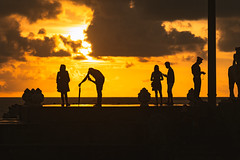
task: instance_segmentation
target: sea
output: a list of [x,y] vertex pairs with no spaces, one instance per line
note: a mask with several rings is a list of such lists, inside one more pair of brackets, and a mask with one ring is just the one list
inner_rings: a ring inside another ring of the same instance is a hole
[[[138,107],[141,105],[140,104],[137,97],[104,97],[102,101],[103,105],[103,107],[115,106],[116,107]],[[4,113],[8,112],[8,108],[13,105],[18,104],[18,105],[22,105],[25,103],[24,102],[21,97],[1,97],[0,100],[0,119]],[[44,99],[43,106],[47,106],[60,107],[61,105],[61,98],[59,97],[45,97]],[[85,106],[89,107],[93,106],[96,102],[96,97],[81,97],[80,100],[80,107],[85,107]],[[186,104],[190,103],[189,102],[186,97],[174,97],[174,102],[175,106],[180,106]],[[78,102],[78,98],[76,97],[69,97],[69,103],[72,105],[69,107],[79,107]],[[150,106],[154,106],[155,101],[155,97],[152,97],[150,102]],[[166,105],[167,99],[167,97],[163,97],[163,106],[168,106]],[[224,99],[227,99],[227,97],[218,97],[217,99],[217,103]],[[205,100],[203,101],[207,101],[207,97],[205,97],[201,99]]]

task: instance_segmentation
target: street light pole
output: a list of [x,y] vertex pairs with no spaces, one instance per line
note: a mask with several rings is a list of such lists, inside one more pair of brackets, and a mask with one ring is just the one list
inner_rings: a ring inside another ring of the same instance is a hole
[[216,106],[216,0],[208,0],[208,103],[212,106]]

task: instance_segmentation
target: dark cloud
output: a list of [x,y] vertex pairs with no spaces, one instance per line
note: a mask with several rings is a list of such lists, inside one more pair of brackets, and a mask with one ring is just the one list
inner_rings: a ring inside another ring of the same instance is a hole
[[46,30],[43,28],[41,28],[38,33],[38,34],[43,35],[45,35],[46,34]]
[[232,0],[216,0],[216,7],[217,17],[225,18],[236,17],[240,17],[239,7],[240,5],[240,1]]
[[[173,32],[168,35],[163,27],[160,25],[162,21],[189,20],[207,19],[207,12],[208,0],[148,0],[134,0],[134,8],[129,8],[130,0],[113,1],[107,0],[102,1],[92,0],[71,0],[80,4],[85,4],[94,9],[94,19],[92,25],[88,31],[90,41],[92,42],[94,51],[93,56],[111,55],[116,56],[160,56],[166,54],[172,54],[181,51],[194,51],[199,54],[206,58],[205,54],[202,50],[205,40],[185,32],[181,33]],[[240,1],[232,0],[218,0],[216,3],[217,18],[223,18],[240,17],[239,7],[240,5]],[[220,50],[224,51],[228,51],[239,42],[238,38],[240,35],[236,33],[236,29],[234,32],[230,31],[228,26],[226,28],[228,21],[222,23],[218,23],[219,27],[218,28],[221,34],[225,36],[220,38]],[[177,41],[180,43],[184,41],[190,42],[190,44],[175,44],[171,42],[173,34],[181,35]],[[196,43],[191,43],[191,39],[195,42]],[[232,21],[230,24],[237,22]],[[186,35],[187,38],[183,39]],[[236,26],[239,24],[233,24]]]
[[[176,20],[193,20],[206,19],[207,17],[208,0],[135,0],[135,5],[136,9],[140,11],[144,15],[148,18],[153,18],[159,20],[173,21]],[[240,15],[239,9],[240,3],[240,1],[232,0],[216,0],[216,11],[217,17],[239,17]]]
[[87,58],[83,56],[77,56],[72,59],[79,60],[87,60]]
[[139,57],[138,60],[140,62],[149,62],[151,60],[149,58],[143,57]]
[[129,68],[135,65],[131,62],[126,62],[125,67],[125,68]]
[[82,44],[80,40],[78,41],[73,41],[68,38],[65,37],[61,35],[59,35],[59,36],[64,44],[67,46],[70,46],[73,50],[73,52],[77,52],[77,50],[80,46],[81,47]]
[[164,21],[185,20],[193,20],[202,19],[207,17],[207,0],[136,0],[135,2],[135,6],[136,10],[140,12],[144,18]]
[[24,54],[28,49],[28,39],[23,37],[20,35],[19,26],[18,22],[13,19],[7,18],[0,18],[0,56],[1,60],[0,63],[6,62],[7,61],[12,58],[23,61],[24,60]]
[[34,22],[38,20],[39,19],[45,19],[56,18],[59,13],[61,13],[61,3],[55,0],[54,1],[46,0],[1,0],[0,3],[0,17],[3,17],[15,14],[21,15],[27,17],[30,22]]
[[186,57],[182,57],[182,61],[195,61],[196,60],[196,56],[195,56],[190,55]]
[[220,51],[230,52],[234,51],[235,47],[236,47],[240,46],[240,30],[239,32],[240,24],[240,13],[239,11],[240,1],[232,0],[226,0],[228,1],[222,0],[218,0],[217,2],[216,0],[217,6],[217,18],[218,16],[217,23],[217,29],[219,30],[220,34],[220,38],[218,42],[218,47]]
[[101,1],[96,9],[94,18],[92,24],[87,31],[88,35],[88,39],[93,45],[93,51],[92,56],[136,56],[141,57],[160,56],[174,54],[178,52],[191,51],[201,53],[203,48],[206,43],[206,40],[199,37],[197,37],[189,32],[181,32],[174,30],[167,32],[162,24],[162,22],[151,19],[145,19],[139,14],[137,10],[129,8],[129,1]]
[[239,31],[240,25],[240,18],[222,18],[217,20],[217,26],[220,31],[220,38],[218,42],[218,46],[221,51],[229,52],[230,51],[234,51],[235,49],[235,47],[239,47],[240,45],[240,29]]
[[54,51],[54,50],[57,46],[57,36],[54,36],[50,38],[45,36],[44,39],[45,40],[39,39],[35,39],[29,40],[29,43],[30,49],[29,49],[31,53],[30,54],[34,56],[43,57],[49,57],[54,56],[56,57],[71,56],[71,53],[68,51],[62,50],[62,49],[58,51]]

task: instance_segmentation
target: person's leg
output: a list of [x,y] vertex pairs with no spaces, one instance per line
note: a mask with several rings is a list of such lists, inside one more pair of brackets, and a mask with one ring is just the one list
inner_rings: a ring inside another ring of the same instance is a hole
[[169,83],[168,86],[168,90],[169,104],[171,104],[172,106],[173,102],[173,94],[172,93],[173,83]]
[[162,107],[163,102],[162,104],[162,89],[159,90],[160,98],[160,104]]
[[97,91],[97,97],[98,95],[97,100],[97,106],[100,106],[101,108],[102,102],[102,93],[103,83],[96,83]]
[[194,91],[196,98],[199,98],[201,85],[201,79],[199,78],[194,78]]
[[160,97],[160,104],[162,107],[163,102],[162,101],[162,86],[160,82],[160,87],[159,91]]
[[199,84],[198,87],[198,97],[200,100],[200,96],[201,86],[201,79],[199,79],[198,84]]
[[230,94],[230,98],[234,99],[235,98],[234,93],[234,84],[235,82],[231,80],[229,80],[229,88]]
[[230,99],[234,99],[235,98],[234,91],[234,83],[235,85],[234,77],[233,66],[231,66],[230,68],[229,66],[228,73],[229,86],[230,98]]
[[61,92],[61,98],[62,102],[61,106],[64,107],[64,94],[65,93]]
[[238,90],[238,98],[240,101],[240,83],[239,79],[237,83],[236,81],[236,83]]
[[98,94],[97,101],[97,105],[100,106],[101,106],[102,102],[102,90],[98,90],[97,93]]
[[168,85],[167,91],[168,95],[168,99],[167,104],[170,104],[171,102],[171,100],[170,95],[171,97],[170,92],[170,84],[168,82],[167,87]]
[[155,105],[158,106],[158,93],[156,89],[155,91],[155,95],[156,101]]
[[66,91],[65,95],[66,107],[68,107],[69,106],[67,93]]

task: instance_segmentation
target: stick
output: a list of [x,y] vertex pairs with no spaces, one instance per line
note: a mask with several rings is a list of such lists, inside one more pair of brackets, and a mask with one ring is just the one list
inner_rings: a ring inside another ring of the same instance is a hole
[[78,100],[78,108],[80,104],[80,99],[81,87],[79,87],[79,91]]

